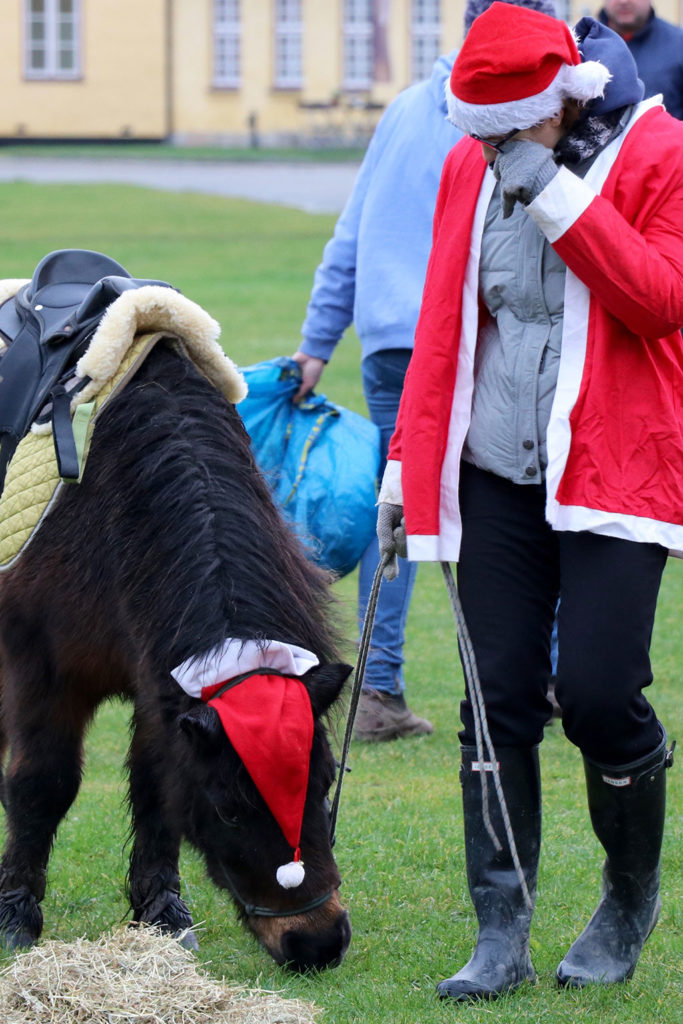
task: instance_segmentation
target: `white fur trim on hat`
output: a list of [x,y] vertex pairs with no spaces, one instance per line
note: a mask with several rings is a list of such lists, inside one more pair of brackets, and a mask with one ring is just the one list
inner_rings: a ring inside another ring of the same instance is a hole
[[247,672],[271,669],[277,672],[300,676],[320,663],[316,655],[306,649],[283,641],[267,640],[260,642],[227,637],[224,642],[204,654],[193,656],[171,670],[171,675],[190,696],[200,698],[203,689],[213,686],[219,681],[227,680]]
[[585,102],[603,95],[606,85],[612,76],[607,67],[597,61],[590,61],[575,65],[563,65],[554,79],[546,89],[535,95],[521,99],[492,104],[479,104],[467,103],[454,96],[450,88],[450,81],[446,80],[445,91],[448,113],[448,120],[466,134],[475,134],[483,138],[504,134],[515,128],[522,130],[532,127],[559,113],[565,99],[570,98]]

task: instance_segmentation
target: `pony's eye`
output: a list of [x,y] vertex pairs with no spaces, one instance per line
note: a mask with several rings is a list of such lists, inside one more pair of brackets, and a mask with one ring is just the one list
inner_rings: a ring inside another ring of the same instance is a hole
[[234,828],[238,827],[240,822],[238,815],[230,815],[222,812],[218,806],[214,805],[214,809],[216,814],[223,823],[224,824],[229,827]]

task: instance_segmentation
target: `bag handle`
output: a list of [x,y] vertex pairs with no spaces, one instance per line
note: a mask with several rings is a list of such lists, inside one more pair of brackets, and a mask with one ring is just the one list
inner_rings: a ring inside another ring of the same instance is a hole
[[[282,502],[282,506],[286,507],[296,493],[305,471],[309,455],[314,443],[320,435],[327,421],[340,415],[337,409],[330,405],[324,395],[319,395],[311,402],[302,402],[298,407],[302,412],[311,411],[321,407],[321,411],[315,419],[302,448],[301,455],[297,469],[296,475],[289,493]],[[287,444],[291,435],[292,423],[291,418],[287,430],[285,441]]]

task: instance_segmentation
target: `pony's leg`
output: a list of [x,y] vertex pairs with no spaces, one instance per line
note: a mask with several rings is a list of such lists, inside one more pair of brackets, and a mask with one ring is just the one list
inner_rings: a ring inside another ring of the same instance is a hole
[[134,715],[134,730],[128,758],[130,779],[130,797],[133,843],[130,857],[129,880],[129,895],[134,921],[152,924],[179,937],[182,945],[190,949],[198,949],[198,942],[192,930],[193,921],[189,909],[180,895],[179,858],[181,835],[177,825],[170,820],[164,798],[163,769],[158,756],[145,739],[138,718]]
[[5,810],[7,807],[5,795],[5,762],[8,744],[2,717],[0,713],[0,803]]
[[6,810],[7,840],[0,867],[0,943],[7,949],[28,946],[37,940],[42,930],[43,920],[40,904],[45,894],[47,866],[52,844],[59,824],[76,797],[80,785],[82,760],[81,730],[60,731],[57,718],[46,708],[42,722],[33,719],[29,728],[13,735],[8,766],[4,781],[4,799]]

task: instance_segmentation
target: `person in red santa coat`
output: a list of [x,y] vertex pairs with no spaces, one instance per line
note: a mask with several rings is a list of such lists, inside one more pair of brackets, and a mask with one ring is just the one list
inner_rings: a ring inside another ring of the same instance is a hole
[[[574,31],[544,14],[497,2],[474,22],[453,67],[448,98],[451,120],[468,135],[447,156],[436,206],[432,247],[415,344],[379,500],[377,536],[391,577],[397,552],[413,560],[457,561],[459,590],[481,680],[496,761],[478,759],[471,700],[461,703],[462,783],[468,885],[480,927],[476,947],[467,965],[437,987],[440,997],[464,1001],[495,997],[535,977],[529,954],[529,931],[535,895],[541,821],[538,749],[549,714],[550,636],[559,597],[557,690],[565,733],[583,754],[591,823],[606,853],[600,906],[557,968],[561,986],[612,983],[629,979],[659,913],[659,870],[665,806],[665,770],[672,760],[663,728],[642,690],[652,682],[649,649],[658,591],[668,552],[683,553],[683,125],[664,111],[660,96],[647,101],[624,41],[593,19],[583,19]],[[520,863],[516,870],[493,789],[495,772],[505,795]],[[484,799],[502,845],[498,850],[485,825]]]

